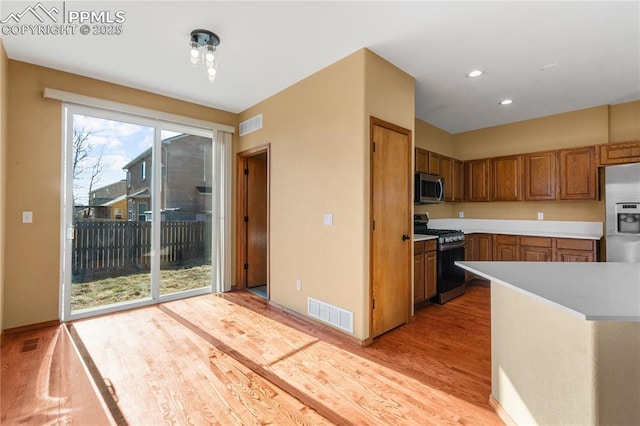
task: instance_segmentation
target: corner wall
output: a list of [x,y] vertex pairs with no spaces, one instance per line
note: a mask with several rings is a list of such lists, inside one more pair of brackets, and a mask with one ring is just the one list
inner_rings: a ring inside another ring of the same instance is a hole
[[[364,340],[369,329],[363,320],[363,296],[368,268],[368,251],[363,248],[365,223],[364,219],[368,213],[365,190],[368,165],[365,147],[365,50],[360,50],[293,85],[241,113],[240,122],[262,113],[263,128],[256,132],[240,137],[238,147],[239,152],[267,143],[271,143],[270,160],[270,300],[274,303],[305,315],[307,311],[307,298],[311,297],[351,311],[354,315],[354,336]],[[324,213],[333,213],[333,227],[322,224]],[[296,280],[301,280],[301,291],[296,290]]]
[[0,41],[0,333],[4,328],[4,300],[5,274],[6,233],[6,205],[5,201],[6,197],[6,174],[7,158],[6,154],[7,148],[7,109],[8,65],[8,60],[1,38]]
[[[6,247],[10,248],[5,254],[4,313],[4,328],[11,328],[59,319],[60,263],[60,219],[62,131],[61,101],[43,98],[43,89],[47,87],[103,99],[235,126],[237,125],[237,115],[109,83],[16,61],[9,60],[7,158],[11,159],[7,166],[6,206],[2,216],[6,221]],[[33,224],[20,223],[23,210],[33,211]]]
[[[305,315],[307,311],[307,298],[311,297],[351,311],[354,317],[354,337],[364,341],[369,335],[369,115],[414,130],[414,79],[367,49],[362,49],[333,64],[241,113],[240,122],[263,113],[263,129],[240,138],[238,152],[267,143],[271,143],[270,234],[270,299],[274,303]],[[333,213],[334,226],[323,225],[323,213]],[[296,290],[296,280],[302,280],[301,291]]]

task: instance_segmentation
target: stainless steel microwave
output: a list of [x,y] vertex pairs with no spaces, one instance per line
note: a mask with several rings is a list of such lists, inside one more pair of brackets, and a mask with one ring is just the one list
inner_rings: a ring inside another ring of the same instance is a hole
[[418,204],[441,203],[444,196],[444,182],[440,176],[422,173],[415,173],[415,192],[414,203]]

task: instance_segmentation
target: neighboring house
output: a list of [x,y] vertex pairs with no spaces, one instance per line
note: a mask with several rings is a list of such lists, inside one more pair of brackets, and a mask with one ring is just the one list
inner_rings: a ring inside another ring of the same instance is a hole
[[[211,208],[211,145],[211,139],[193,135],[183,134],[162,140],[162,150],[161,154],[162,162],[162,189],[160,205],[163,220],[192,220],[205,221],[210,214]],[[127,207],[129,220],[138,221],[146,221],[151,220],[151,205],[152,201],[151,184],[153,166],[152,151],[150,147],[122,168],[127,172],[126,189]]]
[[81,217],[85,218],[98,219],[127,220],[126,192],[127,188],[125,179],[99,188],[90,192],[88,206],[83,207],[81,211]]

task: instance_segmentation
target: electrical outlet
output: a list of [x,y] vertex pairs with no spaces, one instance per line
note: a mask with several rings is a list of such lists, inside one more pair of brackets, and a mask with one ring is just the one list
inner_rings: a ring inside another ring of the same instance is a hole
[[23,211],[22,214],[22,223],[33,223],[33,212],[31,211]]
[[544,220],[544,213],[542,212],[538,212],[537,215],[537,219],[540,220]]
[[464,211],[459,211],[458,216],[459,214],[459,218],[464,218]]
[[299,292],[301,289],[301,280],[297,280],[296,283],[296,288]]
[[332,226],[333,224],[333,214],[329,213],[325,213],[324,216],[324,225],[328,226]]

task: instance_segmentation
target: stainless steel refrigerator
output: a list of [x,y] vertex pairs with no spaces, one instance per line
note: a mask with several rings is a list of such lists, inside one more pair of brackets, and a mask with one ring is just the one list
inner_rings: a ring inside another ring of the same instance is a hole
[[640,163],[605,167],[606,184],[605,188],[606,218],[605,240],[606,244],[606,261],[611,262],[640,262]]

